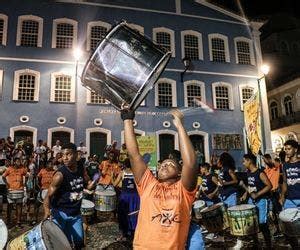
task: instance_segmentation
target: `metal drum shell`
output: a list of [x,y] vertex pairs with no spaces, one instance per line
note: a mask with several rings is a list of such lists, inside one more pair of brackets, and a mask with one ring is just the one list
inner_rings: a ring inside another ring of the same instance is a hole
[[83,198],[80,210],[81,211],[81,215],[85,216],[89,216],[93,215],[95,207],[95,204],[91,201],[84,199]]
[[[300,237],[300,209],[294,208],[288,208],[290,209],[286,209],[280,212],[279,217],[279,224],[283,234],[293,237]],[[289,221],[285,218],[283,217],[286,217],[286,213],[289,213],[287,212],[291,212],[291,219],[295,216],[295,212],[299,214],[295,220]]]
[[206,205],[205,201],[201,200],[198,200],[194,202],[193,205],[193,209],[195,216],[196,219],[200,219],[202,218],[201,214],[202,208],[203,210],[206,206]]
[[116,208],[116,192],[111,190],[106,190],[102,191],[95,191],[94,196],[95,210],[103,212],[110,212],[115,210]]
[[4,249],[5,246],[8,238],[8,231],[6,225],[2,219],[0,219],[0,249]]

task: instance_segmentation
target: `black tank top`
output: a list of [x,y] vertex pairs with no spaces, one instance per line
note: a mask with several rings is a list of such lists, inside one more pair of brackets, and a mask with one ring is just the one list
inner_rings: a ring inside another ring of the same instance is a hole
[[[263,171],[259,169],[256,170],[256,171],[252,173],[249,171],[247,171],[248,181],[249,192],[251,193],[254,192],[256,193],[263,189],[266,185],[264,184],[260,178],[260,175]],[[267,198],[268,194],[269,193],[267,193],[262,196],[261,196],[257,199]]]

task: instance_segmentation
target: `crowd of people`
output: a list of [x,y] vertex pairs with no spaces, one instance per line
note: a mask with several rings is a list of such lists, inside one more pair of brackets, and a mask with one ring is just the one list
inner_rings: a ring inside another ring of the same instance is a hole
[[[45,219],[50,217],[63,230],[74,249],[84,248],[84,237],[83,224],[80,207],[83,198],[94,200],[91,193],[101,190],[115,190],[117,198],[117,209],[111,213],[111,220],[117,219],[122,235],[117,240],[133,240],[133,249],[205,249],[201,226],[193,211],[193,203],[197,200],[204,200],[206,208],[222,202],[226,209],[241,204],[251,204],[256,207],[259,226],[267,246],[272,248],[272,237],[269,225],[270,217],[276,228],[273,238],[281,234],[278,221],[279,214],[283,209],[300,207],[300,164],[298,143],[292,139],[284,143],[284,159],[272,158],[270,154],[258,155],[264,162],[263,166],[258,166],[257,157],[249,153],[244,155],[242,164],[245,168],[245,178],[241,178],[236,171],[236,164],[233,158],[228,152],[224,152],[209,162],[198,166],[195,151],[182,123],[183,115],[177,110],[172,111],[174,125],[178,131],[180,151],[175,150],[170,153],[167,159],[163,159],[158,163],[156,176],[150,171],[139,150],[133,126],[134,112],[128,109],[121,111],[121,117],[124,122],[125,143],[118,150],[116,141],[106,146],[103,160],[99,161],[97,155],[87,156],[87,150],[82,142],[78,147],[72,143],[61,144],[59,139],[51,149],[40,139],[35,149],[29,138],[24,142],[15,144],[9,138],[0,140],[0,173],[2,177],[2,188],[7,187],[7,223],[11,224],[11,213],[15,205],[17,226],[21,226],[22,210],[25,206],[28,215],[32,206],[35,216],[29,221],[33,224],[38,223],[41,204],[43,204]],[[298,246],[298,239],[289,238],[289,242],[296,250]],[[219,234],[210,234],[211,240]]]

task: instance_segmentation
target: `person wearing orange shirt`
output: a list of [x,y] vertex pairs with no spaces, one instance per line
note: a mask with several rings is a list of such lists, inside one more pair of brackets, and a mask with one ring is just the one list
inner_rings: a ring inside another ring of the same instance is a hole
[[35,203],[34,214],[35,212],[35,221],[32,222],[33,226],[38,220],[39,210],[41,203],[43,200],[51,183],[55,172],[52,159],[49,159],[47,163],[46,162],[46,167],[41,169],[37,176],[38,180],[39,188],[40,186],[40,191],[38,195],[38,198]]
[[[8,193],[16,191],[23,191],[24,193],[24,183],[26,183],[27,171],[21,164],[21,160],[19,158],[15,158],[14,160],[14,164],[13,165],[8,167],[2,176],[3,180],[6,184],[8,189]],[[7,220],[9,225],[11,221],[11,212],[13,207],[13,203],[16,203],[17,226],[20,227],[21,221],[22,209],[23,199],[11,199],[7,197],[8,202],[7,215]]]
[[135,232],[133,246],[135,250],[146,249],[185,249],[186,242],[189,230],[190,220],[190,215],[192,204],[195,198],[198,168],[196,165],[196,157],[194,149],[190,140],[182,124],[183,115],[179,110],[174,110],[170,113],[173,117],[173,124],[177,129],[179,137],[179,144],[183,162],[181,170],[181,165],[176,158],[163,160],[158,171],[158,179],[156,179],[150,170],[146,165],[139,151],[133,125],[134,111],[124,108],[121,112],[121,118],[124,122],[125,141],[128,151],[129,157],[132,167],[132,171],[134,176],[141,202],[139,211],[137,227]]
[[266,174],[272,185],[272,188],[270,194],[270,211],[272,211],[272,215],[274,224],[276,228],[276,230],[273,236],[275,237],[279,237],[281,235],[278,220],[278,216],[282,208],[279,202],[279,180],[280,176],[281,166],[280,162],[276,161],[273,161],[271,155],[266,153],[263,157],[264,163],[265,163],[265,167],[264,171]]

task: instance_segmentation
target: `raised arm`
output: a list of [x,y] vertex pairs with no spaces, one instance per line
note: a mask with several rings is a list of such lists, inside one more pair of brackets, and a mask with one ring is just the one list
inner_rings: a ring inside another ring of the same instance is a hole
[[174,125],[177,129],[179,137],[179,144],[181,155],[183,161],[183,165],[181,179],[183,185],[188,191],[192,191],[196,188],[197,182],[197,174],[199,170],[197,166],[196,165],[196,157],[193,145],[192,144],[189,137],[184,128],[182,123],[183,115],[179,110],[173,110],[169,113],[171,113],[173,117],[173,123]]
[[45,197],[43,205],[44,209],[44,219],[47,219],[50,215],[50,200],[51,198],[59,188],[63,180],[63,176],[62,173],[58,172],[57,171],[53,177],[53,178],[52,182],[49,187],[48,190],[46,197]]
[[121,111],[121,117],[124,122],[124,128],[125,142],[127,149],[131,165],[131,167],[136,183],[137,181],[138,184],[141,179],[147,168],[147,167],[142,157],[139,152],[138,146],[135,133],[134,132],[133,122],[134,116],[134,111],[126,109]]

